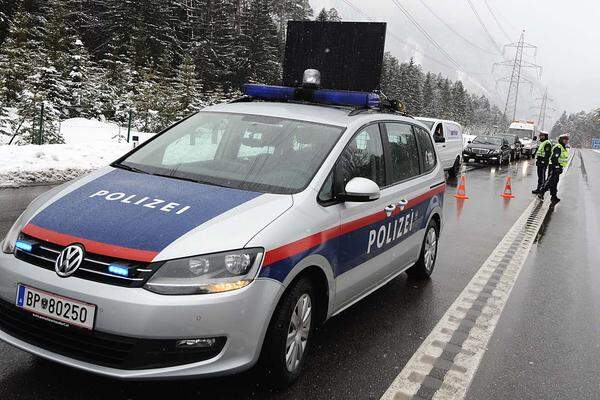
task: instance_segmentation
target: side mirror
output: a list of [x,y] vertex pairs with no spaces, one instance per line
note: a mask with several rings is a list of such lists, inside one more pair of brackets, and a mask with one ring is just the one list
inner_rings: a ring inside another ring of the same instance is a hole
[[434,137],[434,142],[437,143],[444,143],[446,142],[446,138],[445,137],[435,136]]
[[373,181],[369,179],[360,177],[355,177],[348,182],[345,187],[345,193],[340,195],[341,199],[346,202],[367,202],[376,200],[380,198],[380,190],[378,185]]
[[535,141],[539,138],[537,136],[533,136],[533,141]]
[[470,144],[473,142],[470,140],[469,139],[467,143]]

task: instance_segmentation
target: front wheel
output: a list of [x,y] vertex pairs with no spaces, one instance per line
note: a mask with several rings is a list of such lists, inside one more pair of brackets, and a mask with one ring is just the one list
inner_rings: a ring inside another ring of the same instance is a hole
[[306,278],[302,278],[291,286],[283,296],[275,311],[268,329],[263,348],[263,360],[275,378],[276,386],[284,387],[290,385],[299,377],[304,363],[305,357],[314,328],[315,290],[311,281]]
[[439,236],[439,226],[435,220],[431,220],[427,227],[420,254],[420,256],[416,264],[407,270],[408,274],[419,279],[429,279],[434,269],[437,255]]

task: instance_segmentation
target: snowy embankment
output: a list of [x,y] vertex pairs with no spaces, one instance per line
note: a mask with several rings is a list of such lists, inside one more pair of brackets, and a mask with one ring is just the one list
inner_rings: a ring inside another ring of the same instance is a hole
[[[57,144],[16,146],[0,145],[0,187],[17,187],[37,183],[61,182],[75,178],[83,174],[107,165],[131,149],[133,145],[126,143],[127,130],[112,124],[98,121],[77,118],[64,121],[61,125],[61,133],[65,140],[66,144]],[[135,132],[131,135],[139,135],[142,142],[151,135]]]

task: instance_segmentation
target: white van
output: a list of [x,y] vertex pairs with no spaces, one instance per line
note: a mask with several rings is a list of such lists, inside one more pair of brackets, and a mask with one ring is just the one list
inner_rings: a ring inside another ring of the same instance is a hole
[[461,156],[463,148],[463,141],[462,126],[457,122],[432,118],[418,117],[416,119],[428,127],[434,139],[439,156],[444,169],[453,177],[459,174],[462,162]]

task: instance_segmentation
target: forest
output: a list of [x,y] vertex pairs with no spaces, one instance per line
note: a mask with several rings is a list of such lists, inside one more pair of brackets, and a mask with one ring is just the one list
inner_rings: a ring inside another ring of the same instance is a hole
[[[104,120],[125,126],[131,116],[136,129],[146,132],[157,132],[175,121],[208,105],[237,97],[244,82],[280,84],[287,21],[314,19],[322,21],[340,21],[340,16],[335,9],[314,12],[307,0],[0,0],[0,135],[9,136],[18,133],[17,144],[35,143],[36,124],[44,123],[44,143],[61,143],[59,121],[76,117]],[[411,59],[403,62],[386,52],[383,67],[381,89],[388,97],[401,99],[409,114],[453,119],[464,125],[469,133],[488,132],[506,127],[507,123],[500,110],[484,96],[468,92],[460,81],[452,81],[441,75],[425,71]]]

